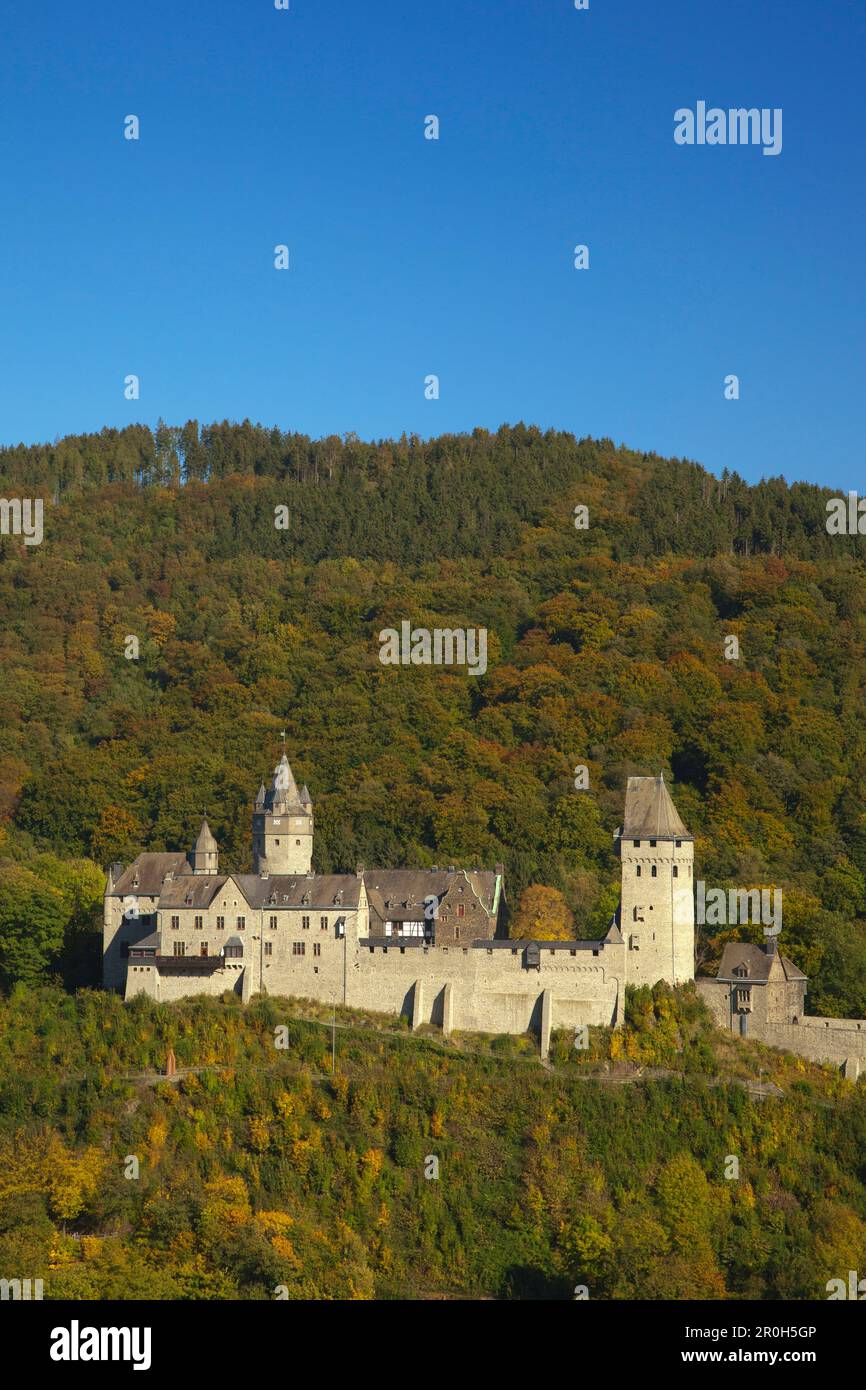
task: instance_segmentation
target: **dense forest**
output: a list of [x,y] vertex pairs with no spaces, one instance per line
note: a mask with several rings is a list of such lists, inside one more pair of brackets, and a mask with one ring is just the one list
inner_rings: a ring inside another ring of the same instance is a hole
[[[0,1011],[0,1270],[42,1276],[46,1299],[368,1299],[373,1298],[826,1299],[827,1283],[866,1261],[866,1106],[863,1089],[808,1063],[712,1029],[693,987],[633,991],[623,1031],[591,1030],[591,1048],[579,1052],[568,1035],[556,1035],[547,1070],[528,1039],[406,1036],[396,1022],[377,1028],[339,1012],[333,1072],[330,1028],[300,1001],[263,1000],[242,1009],[235,996],[168,1006],[85,991],[76,996],[18,985]],[[171,1080],[158,1076],[172,1047],[179,1071]]]
[[[44,497],[45,537],[37,546],[9,534],[0,540],[0,754],[0,983],[36,982],[58,972],[69,985],[95,982],[93,923],[105,864],[145,849],[188,847],[205,806],[227,867],[249,866],[251,797],[277,756],[283,727],[296,776],[310,786],[316,810],[315,866],[322,871],[366,865],[504,864],[510,911],[530,886],[543,887],[577,937],[601,934],[617,901],[617,867],[611,849],[628,773],[665,771],[696,842],[696,874],[710,885],[784,889],[784,948],[810,976],[813,1013],[866,1013],[866,732],[863,725],[866,582],[861,538],[826,534],[825,491],[776,479],[751,488],[734,474],[717,479],[697,465],[522,426],[422,441],[313,440],[249,425],[183,426],[129,429],[0,451],[1,495]],[[454,667],[381,665],[378,632],[406,620],[419,627],[487,627],[489,668],[480,678]],[[729,930],[703,937],[700,957],[712,969]],[[575,790],[574,769],[586,765],[590,789]],[[739,658],[725,659],[727,637],[739,638]],[[589,528],[575,527],[576,507],[588,507]]]
[[[665,772],[696,843],[696,875],[712,886],[783,888],[783,948],[809,975],[813,1013],[866,1014],[866,732],[866,570],[859,537],[828,536],[821,489],[711,476],[699,466],[522,426],[424,441],[313,440],[249,426],[191,424],[0,450],[0,495],[44,498],[44,541],[0,540],[0,1271],[41,1271],[47,1298],[317,1298],[570,1297],[583,1285],[591,1298],[823,1298],[828,1280],[866,1264],[866,1114],[862,1084],[713,1030],[693,988],[631,991],[624,1031],[593,1030],[588,1051],[559,1035],[543,1068],[531,1038],[406,1037],[401,1022],[339,1013],[335,1072],[323,1013],[305,1001],[123,1003],[97,989],[104,865],[137,852],[190,846],[205,807],[227,868],[249,867],[251,801],[285,731],[293,769],[315,800],[315,867],[504,863],[511,921],[551,935],[600,935],[617,903],[618,866],[611,850],[628,774]],[[378,633],[405,620],[422,627],[487,627],[488,670],[381,664]],[[712,970],[726,940],[761,928],[705,930],[699,957]],[[289,1048],[276,1050],[273,1029],[287,1024]],[[179,1075],[159,1079],[172,1047]]]

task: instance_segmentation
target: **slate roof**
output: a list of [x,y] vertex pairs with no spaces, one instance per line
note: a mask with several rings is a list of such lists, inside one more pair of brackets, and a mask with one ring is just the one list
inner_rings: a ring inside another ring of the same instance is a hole
[[263,806],[270,811],[277,810],[282,813],[301,808],[307,814],[310,808],[309,793],[304,789],[307,798],[305,803],[299,791],[285,752],[275,768],[271,785],[266,792]]
[[661,775],[657,777],[636,776],[628,778],[623,826],[621,832],[621,839],[693,839],[681,820]]
[[[190,872],[189,865],[186,854],[182,852],[142,852],[115,880],[111,896],[130,896],[137,893],[146,896],[157,896],[161,892],[163,880],[167,872],[186,874]],[[132,886],[137,874],[138,886]]]
[[[359,904],[361,881],[356,875],[271,875],[267,877],[251,874],[240,874],[232,876],[252,909],[271,908],[303,907],[311,910],[356,910]],[[341,894],[339,903],[333,900]],[[309,901],[302,901],[309,894]],[[276,902],[270,901],[275,896]]]
[[[808,977],[787,958],[776,951],[769,952],[757,943],[727,943],[724,949],[717,976],[721,980],[735,980],[739,982],[768,983],[772,972],[775,976],[780,967],[782,973],[777,977],[789,981],[805,981]],[[745,964],[748,968],[748,976],[734,976],[734,968]]]
[[424,905],[426,897],[435,896],[440,902],[452,887],[464,880],[469,888],[478,898],[486,912],[492,914],[496,901],[497,875],[494,871],[464,870],[428,870],[414,869],[374,870],[364,871],[364,881],[371,909],[382,921],[420,920],[424,919]]
[[158,931],[155,931],[140,940],[128,943],[130,950],[137,951],[143,950],[150,951],[158,951],[160,944],[160,935]]
[[206,819],[204,819],[197,839],[195,845],[196,852],[216,852],[218,849],[217,843],[209,827]]
[[165,884],[159,898],[159,908],[207,908],[215,896],[227,881],[229,876],[213,874],[203,874],[195,875],[188,873],[176,877]]

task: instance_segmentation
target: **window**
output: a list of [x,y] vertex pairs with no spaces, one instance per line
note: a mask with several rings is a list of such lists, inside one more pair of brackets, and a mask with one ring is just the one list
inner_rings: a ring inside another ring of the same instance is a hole
[[633,909],[633,920],[642,922],[644,919],[643,915],[644,909],[643,905],[635,905]]
[[651,869],[651,877],[657,877],[657,866],[652,864]]
[[184,942],[177,941],[173,943],[173,955],[176,957],[184,957],[186,952],[186,947]]
[[462,918],[465,914],[465,904],[461,903],[457,905],[456,913],[458,917]]
[[300,845],[301,842],[300,839],[296,839],[296,845]]
[[678,866],[674,865],[672,869],[672,877],[677,879],[678,875]]
[[642,869],[640,865],[639,864],[636,868],[636,877],[640,877],[642,873]]
[[171,916],[171,929],[175,930],[179,929],[179,925],[180,925],[178,916]]
[[653,839],[652,838],[649,842],[650,847],[655,848],[657,843],[657,841]]
[[238,916],[236,920],[237,929],[242,931],[245,930],[245,916]]
[[641,840],[635,840],[634,839],[633,844],[635,848],[639,848],[641,844]]
[[275,845],[278,846],[280,845],[280,840],[278,839],[275,840]]
[[455,939],[458,940],[460,939],[460,929],[458,926],[455,930]]
[[633,950],[639,950],[640,944],[640,937],[636,934],[632,934],[630,941],[632,951]]
[[310,925],[310,920],[309,916],[302,916],[302,929],[308,930]]
[[225,926],[225,920],[224,916],[217,916],[216,923],[217,929],[223,930]]
[[317,957],[321,956],[321,943],[315,942],[313,945],[313,954]]
[[232,958],[241,957],[243,953],[243,947],[239,944],[234,945],[230,944],[224,948],[224,954],[226,958]]
[[264,945],[264,956],[272,956],[273,952],[273,942],[265,942]]
[[208,943],[203,941],[200,945],[200,957],[208,957]]
[[269,919],[269,925],[270,929],[275,930],[277,929],[277,917],[273,914]]
[[197,915],[194,919],[194,925],[195,929],[203,929],[203,916]]
[[296,956],[301,956],[305,955],[305,943],[303,942],[296,941],[292,943],[292,953]]
[[320,917],[320,930],[327,931],[328,927],[328,918],[326,915]]

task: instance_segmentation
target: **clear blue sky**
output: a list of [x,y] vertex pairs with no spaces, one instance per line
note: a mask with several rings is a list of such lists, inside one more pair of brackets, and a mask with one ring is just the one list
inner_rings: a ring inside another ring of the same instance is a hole
[[[584,13],[569,0],[293,0],[287,14],[267,0],[149,0],[142,4],[30,0],[0,13],[0,125],[3,153],[0,235],[0,442],[34,441],[136,421],[242,418],[314,434],[428,435],[522,420],[739,469],[750,481],[771,473],[866,490],[866,271],[864,267],[866,6],[854,0],[592,0]],[[783,152],[775,159],[752,147],[677,147],[672,113],[701,99],[717,105],[783,108]],[[423,139],[423,118],[435,113],[442,124],[439,142]],[[572,268],[574,244],[590,245],[590,271]],[[125,374],[141,376],[141,400],[123,399]],[[289,244],[291,270],[273,269],[275,244]],[[741,377],[740,401],[723,399],[725,374]],[[141,118],[140,142],[123,139],[125,115]],[[423,399],[426,374],[440,376],[440,400]]]

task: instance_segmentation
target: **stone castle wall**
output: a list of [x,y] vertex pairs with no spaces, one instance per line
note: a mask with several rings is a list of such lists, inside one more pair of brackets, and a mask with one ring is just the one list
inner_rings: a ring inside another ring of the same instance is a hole
[[[752,987],[753,1009],[746,1015],[733,1014],[731,1006],[731,986],[712,978],[698,978],[695,986],[706,1003],[717,1026],[740,1036],[800,1055],[811,1061],[844,1067],[847,1075],[855,1077],[866,1067],[866,1021],[811,1016],[803,1013],[803,989],[801,985]],[[741,1029],[740,1020],[744,1018],[746,1023]]]
[[197,994],[219,995],[233,989],[246,1000],[260,991],[404,1016],[416,1027],[429,1022],[449,1031],[458,1030],[506,1033],[541,1032],[544,1052],[551,1028],[575,1028],[584,1024],[612,1026],[622,1021],[625,978],[625,948],[618,944],[591,949],[541,950],[538,967],[526,968],[523,949],[509,946],[444,948],[378,943],[371,947],[350,934],[320,941],[320,955],[284,955],[280,963],[268,961],[261,952],[257,936],[245,943],[245,961],[227,960],[209,974],[130,961],[126,984],[126,998],[142,992],[162,1001],[178,1000]]

